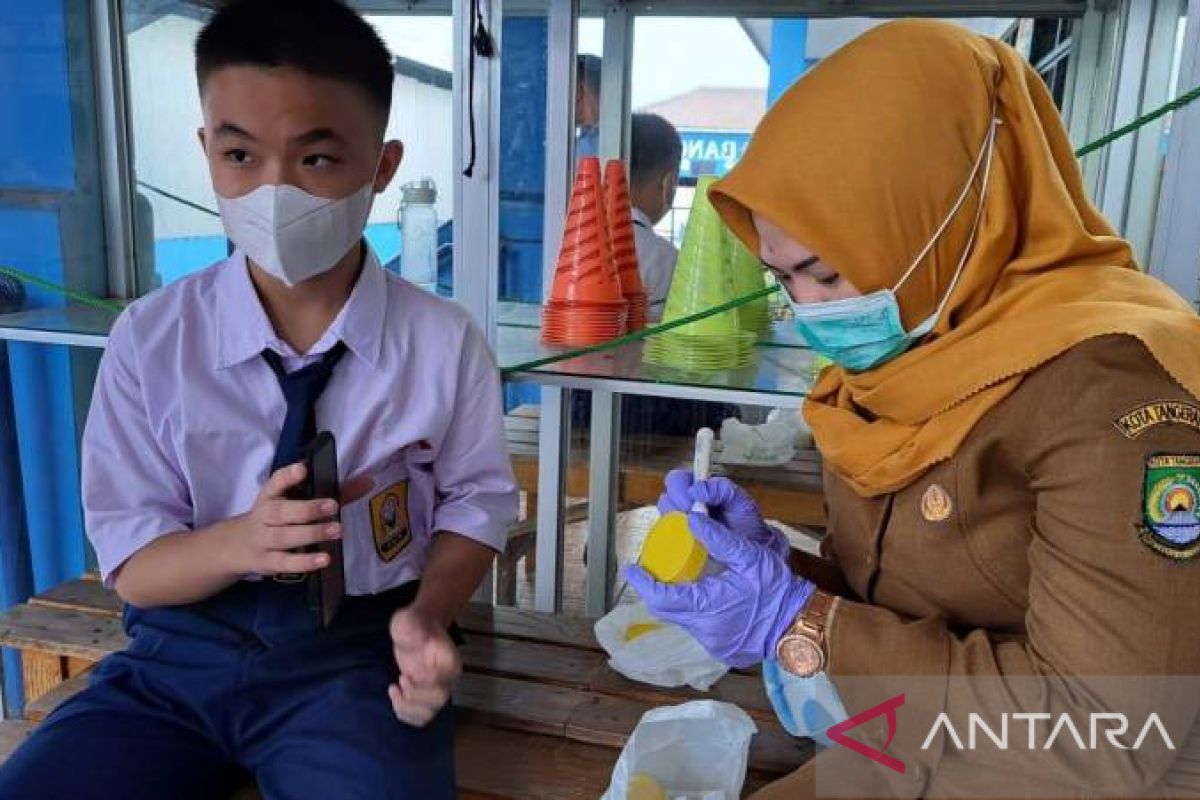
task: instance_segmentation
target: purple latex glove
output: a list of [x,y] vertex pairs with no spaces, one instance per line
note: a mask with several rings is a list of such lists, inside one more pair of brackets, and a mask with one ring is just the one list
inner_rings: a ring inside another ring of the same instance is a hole
[[791,546],[786,536],[778,529],[768,525],[763,519],[757,505],[748,493],[731,480],[722,477],[696,482],[691,471],[675,470],[669,473],[664,481],[665,491],[658,500],[658,510],[663,514],[675,511],[689,513],[694,502],[699,501],[707,507],[712,518],[727,527],[733,532],[754,542],[766,545],[786,560],[790,557]]
[[751,541],[703,514],[688,514],[690,530],[708,551],[710,557],[727,567],[721,572],[684,585],[658,583],[638,565],[626,567],[625,575],[653,615],[686,629],[714,658],[733,667],[747,668],[774,656],[777,642],[792,624],[816,588],[814,584],[792,572],[787,561],[765,543]]

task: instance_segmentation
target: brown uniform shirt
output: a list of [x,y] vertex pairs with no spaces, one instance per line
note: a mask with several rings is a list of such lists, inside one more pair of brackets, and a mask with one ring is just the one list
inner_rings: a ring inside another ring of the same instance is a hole
[[[1200,478],[1200,408],[1134,337],[1107,336],[1081,344],[1030,374],[1011,396],[985,416],[954,457],[892,495],[864,500],[833,474],[826,477],[830,529],[823,552],[840,567],[851,592],[836,608],[828,635],[831,676],[851,717],[908,690],[891,743],[883,716],[846,734],[905,762],[903,776],[841,746],[833,746],[801,770],[757,795],[762,800],[819,796],[883,796],[998,797],[996,779],[1020,796],[1023,777],[1043,796],[1187,796],[1200,796],[1200,732],[1187,741],[1200,705],[1200,691],[1184,691],[1169,681],[1107,681],[1114,676],[1200,676],[1200,563],[1184,531],[1177,546],[1147,531],[1147,523],[1162,521],[1162,507],[1196,515],[1188,478]],[[1067,746],[1040,750],[1050,727],[1041,728],[1037,747],[1024,753],[1027,723],[1009,733],[1021,746],[1005,753],[954,747],[944,732],[929,740],[939,714],[946,713],[965,742],[962,712],[988,708],[1015,713],[1069,713],[1076,724],[1117,707],[1128,714],[1131,741],[1153,711],[1174,734],[1172,751],[1158,736],[1149,736],[1140,750],[1080,753]]]

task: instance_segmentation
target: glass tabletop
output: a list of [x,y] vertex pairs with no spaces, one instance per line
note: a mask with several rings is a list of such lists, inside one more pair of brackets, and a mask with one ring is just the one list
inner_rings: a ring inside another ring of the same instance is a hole
[[[813,351],[767,336],[754,347],[748,365],[739,368],[723,370],[692,370],[652,363],[645,358],[646,341],[634,341],[600,352],[589,353],[546,364],[536,363],[568,352],[572,349],[542,344],[540,328],[527,324],[529,315],[519,316],[515,312],[507,318],[502,311],[496,346],[497,359],[506,374],[549,384],[576,385],[582,388],[585,383],[595,381],[614,381],[627,385],[619,389],[627,393],[647,391],[651,386],[685,386],[700,390],[728,390],[758,394],[804,397],[816,379]],[[664,394],[659,388],[650,393]]]
[[[568,352],[572,349],[543,344],[540,337],[541,307],[537,304],[506,302],[500,304],[496,351],[499,364],[507,374],[521,373],[536,381],[538,376],[589,381],[604,380],[659,387],[684,386],[698,390],[718,389],[765,394],[804,397],[815,380],[814,356],[788,324],[775,321],[770,332],[757,341],[748,364],[736,369],[705,371],[684,369],[648,362],[644,355],[646,342],[631,342],[606,351],[586,354],[544,365],[533,364]],[[73,305],[0,315],[0,339],[104,348],[117,313],[85,306]],[[666,393],[660,387],[655,393]]]
[[58,308],[45,308],[0,315],[0,339],[104,347],[110,330],[117,317],[118,313],[85,306],[72,305]]
[[[498,323],[500,327],[531,328],[540,329],[542,322],[542,306],[538,304],[510,301],[500,301],[498,308]],[[768,330],[759,338],[758,345],[764,347],[777,347],[807,350],[808,346],[792,324],[788,321],[773,320]]]

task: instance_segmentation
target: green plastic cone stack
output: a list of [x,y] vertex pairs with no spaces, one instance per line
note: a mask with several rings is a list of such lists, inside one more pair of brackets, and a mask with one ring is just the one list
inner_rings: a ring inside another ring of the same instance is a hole
[[570,346],[584,346],[604,342],[622,335],[626,329],[628,303],[622,293],[621,285],[610,251],[599,160],[591,156],[581,161],[572,196],[550,298],[543,310],[543,341],[550,344]]
[[[723,231],[726,241],[732,283],[735,297],[742,297],[762,290],[766,287],[765,276],[760,260],[726,227]],[[742,330],[761,335],[766,332],[770,324],[769,301],[767,295],[738,307],[737,311]]]
[[605,166],[604,189],[612,254],[621,284],[623,295],[629,304],[627,329],[631,331],[640,330],[646,326],[648,305],[645,291],[640,277],[634,234],[631,203],[625,164],[618,160],[609,160]]
[[[708,199],[707,189],[715,179],[705,176],[698,184],[682,246],[665,306],[663,322],[667,323],[702,312],[727,303],[736,296],[727,259],[723,225]],[[646,358],[653,363],[696,370],[721,370],[742,366],[749,363],[756,337],[755,333],[743,330],[737,309],[713,315],[652,337],[646,347]]]

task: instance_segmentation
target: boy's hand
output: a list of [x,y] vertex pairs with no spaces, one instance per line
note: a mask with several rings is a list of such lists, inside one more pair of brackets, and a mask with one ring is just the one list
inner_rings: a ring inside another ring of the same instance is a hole
[[[327,566],[330,558],[324,553],[295,553],[293,549],[341,538],[343,526],[337,522],[321,522],[335,515],[339,507],[334,499],[303,501],[285,499],[285,493],[305,479],[308,470],[300,463],[282,468],[273,474],[261,491],[251,510],[235,520],[237,524],[229,526],[225,541],[225,551],[228,564],[235,575],[256,574],[267,576],[283,573],[308,573]],[[368,477],[349,481],[342,489],[344,504],[353,502],[370,490],[372,483]]]
[[432,618],[411,607],[396,612],[391,619],[390,628],[395,658],[401,674],[398,683],[391,685],[388,691],[396,717],[410,726],[422,727],[430,722],[449,701],[452,687],[462,670],[461,658],[447,630]]

